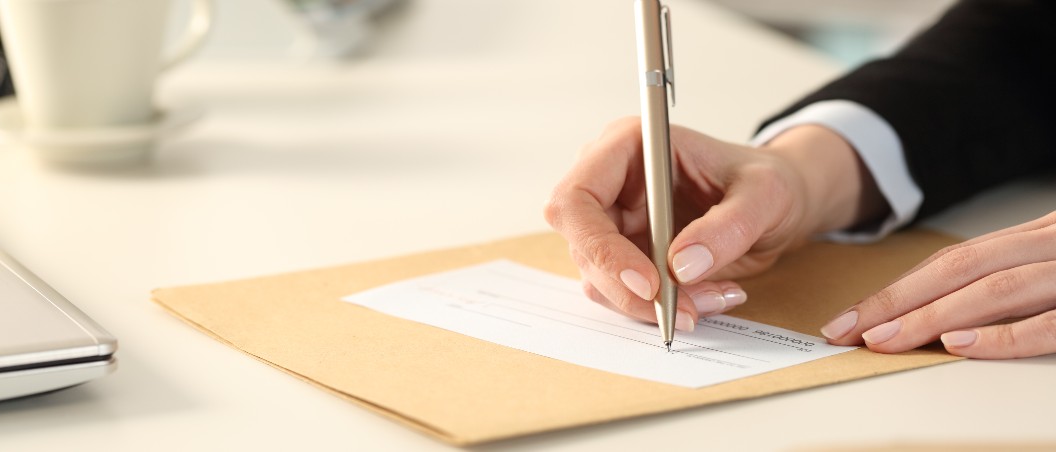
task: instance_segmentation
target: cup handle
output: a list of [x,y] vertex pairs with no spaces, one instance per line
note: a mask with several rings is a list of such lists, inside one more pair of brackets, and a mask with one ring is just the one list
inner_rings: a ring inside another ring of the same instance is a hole
[[162,71],[168,70],[182,62],[200,48],[208,34],[213,22],[213,0],[193,0],[191,17],[181,40],[165,58],[161,67]]

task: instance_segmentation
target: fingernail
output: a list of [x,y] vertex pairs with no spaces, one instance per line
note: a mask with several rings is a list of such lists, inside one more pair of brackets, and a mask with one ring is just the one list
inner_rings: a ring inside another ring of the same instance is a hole
[[826,337],[830,339],[838,339],[842,337],[852,330],[856,324],[858,319],[858,312],[853,310],[845,313],[836,318],[821,328],[821,333]]
[[625,269],[619,275],[621,280],[625,286],[639,297],[646,300],[651,300],[651,288],[647,279],[635,270],[629,269]]
[[737,306],[742,304],[746,302],[747,298],[747,294],[744,290],[737,288],[729,289],[724,292],[723,295],[727,306]]
[[941,335],[941,340],[945,346],[957,348],[971,346],[978,338],[978,332],[974,330],[967,330],[965,331],[958,331],[948,332]]
[[675,270],[676,278],[683,283],[687,283],[699,277],[712,267],[714,261],[713,256],[709,250],[702,245],[696,244],[685,248],[677,253],[673,258],[672,263]]
[[702,315],[718,312],[724,309],[728,305],[723,295],[714,291],[707,291],[695,295],[691,295],[691,298],[698,312]]
[[676,315],[675,326],[676,330],[687,332],[691,332],[694,330],[695,324],[689,314],[683,311],[677,311]]
[[867,342],[873,344],[879,344],[887,341],[896,335],[901,329],[903,323],[901,319],[895,319],[895,320],[876,326],[862,334],[863,339]]

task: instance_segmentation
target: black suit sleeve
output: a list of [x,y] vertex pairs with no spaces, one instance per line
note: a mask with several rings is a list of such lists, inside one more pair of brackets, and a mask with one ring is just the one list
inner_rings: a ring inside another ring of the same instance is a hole
[[834,99],[850,100],[866,106],[887,120],[898,134],[912,176],[925,195],[917,218],[925,217],[998,183],[1056,166],[1056,2],[1048,0],[965,0],[950,9],[938,22],[918,36],[892,57],[873,61],[828,84],[767,121],[765,125],[815,102]]

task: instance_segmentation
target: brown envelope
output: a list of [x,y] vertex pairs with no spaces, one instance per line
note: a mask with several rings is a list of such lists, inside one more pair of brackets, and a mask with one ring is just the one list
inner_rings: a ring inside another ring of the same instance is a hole
[[[505,347],[422,324],[392,317],[338,300],[342,296],[390,282],[501,258],[505,258],[570,277],[579,275],[568,256],[566,243],[554,233],[545,233],[478,245],[356,264],[239,281],[155,290],[153,300],[204,332],[275,367],[449,443],[465,445],[813,387],[957,360],[936,346],[897,355],[881,355],[862,349],[752,377],[698,389],[689,389],[612,374]],[[914,231],[895,235],[876,245],[854,246],[815,243],[785,257],[768,273],[742,282],[751,300],[730,314],[813,335],[830,317],[887,283],[953,239],[930,232]]]

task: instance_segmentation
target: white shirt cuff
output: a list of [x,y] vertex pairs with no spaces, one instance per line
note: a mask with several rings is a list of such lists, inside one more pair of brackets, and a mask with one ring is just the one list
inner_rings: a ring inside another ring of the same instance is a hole
[[824,126],[842,136],[856,151],[864,164],[871,173],[891,209],[891,214],[875,227],[850,231],[835,231],[821,235],[825,239],[846,243],[866,243],[878,240],[911,221],[915,216],[923,200],[923,193],[912,179],[903,154],[900,140],[896,132],[886,120],[865,106],[846,100],[829,100],[811,104],[792,114],[770,124],[758,133],[750,142],[753,146],[761,146],[785,131],[799,125],[812,124]]

